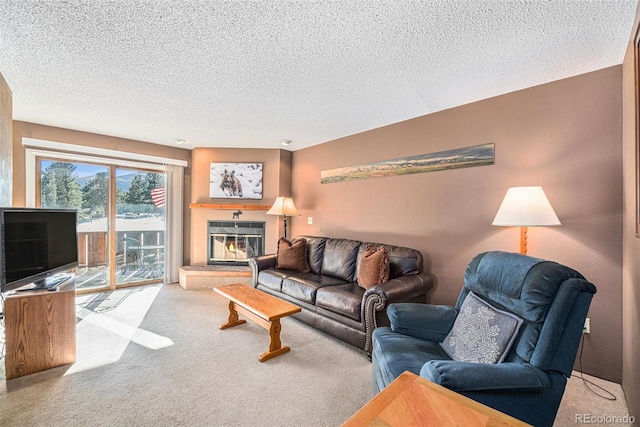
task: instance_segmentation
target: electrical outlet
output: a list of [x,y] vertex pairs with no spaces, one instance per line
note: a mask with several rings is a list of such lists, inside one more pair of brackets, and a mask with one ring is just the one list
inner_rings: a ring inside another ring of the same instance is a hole
[[583,333],[586,334],[590,334],[590,318],[586,318],[585,321],[583,329]]
[[307,219],[307,223],[308,225],[312,225],[313,223],[313,217],[308,217]]

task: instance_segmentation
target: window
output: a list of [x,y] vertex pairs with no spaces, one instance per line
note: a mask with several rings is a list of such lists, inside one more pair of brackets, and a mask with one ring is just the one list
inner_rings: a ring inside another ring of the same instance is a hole
[[[32,205],[53,208],[72,208],[78,210],[79,267],[77,271],[76,285],[77,291],[112,289],[117,287],[153,283],[177,281],[177,268],[182,262],[182,231],[181,227],[182,197],[182,167],[174,165],[163,165],[102,157],[65,153],[27,148],[27,174],[32,168],[33,182],[27,182],[28,193],[32,193]],[[167,215],[179,217],[177,230],[168,226]],[[166,246],[167,239],[177,243],[171,248]],[[169,233],[173,239],[165,238]]]

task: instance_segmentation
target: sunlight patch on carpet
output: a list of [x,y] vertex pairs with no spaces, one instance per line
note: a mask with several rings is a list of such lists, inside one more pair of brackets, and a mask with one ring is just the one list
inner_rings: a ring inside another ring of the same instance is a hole
[[77,359],[75,364],[67,371],[65,375],[71,374],[114,363],[119,360],[129,345],[134,344],[142,346],[152,350],[156,350],[168,347],[174,344],[172,340],[139,327],[150,307],[160,291],[161,286],[155,286],[132,288],[94,294],[78,296],[77,301],[76,349]]

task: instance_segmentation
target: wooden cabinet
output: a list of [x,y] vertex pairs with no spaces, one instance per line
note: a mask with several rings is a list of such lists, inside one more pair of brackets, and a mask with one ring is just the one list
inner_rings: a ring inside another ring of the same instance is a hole
[[5,367],[7,380],[76,362],[76,320],[75,297],[75,278],[72,276],[55,291],[42,290],[21,292],[9,295],[5,299],[4,315],[5,321]]

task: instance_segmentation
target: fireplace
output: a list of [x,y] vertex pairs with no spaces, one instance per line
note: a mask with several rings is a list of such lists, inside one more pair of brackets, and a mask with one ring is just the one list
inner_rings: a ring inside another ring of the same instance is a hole
[[221,264],[248,265],[247,259],[264,254],[265,226],[265,222],[229,221],[208,221],[208,251],[207,264],[212,265]]

